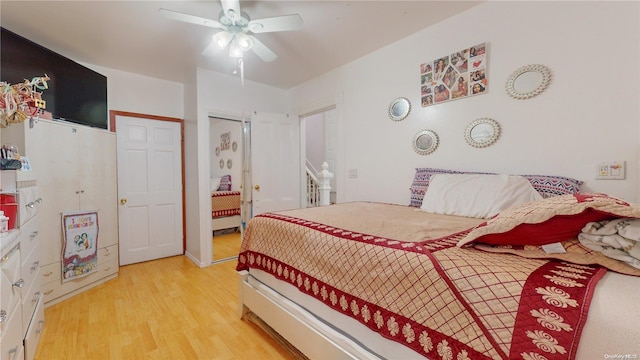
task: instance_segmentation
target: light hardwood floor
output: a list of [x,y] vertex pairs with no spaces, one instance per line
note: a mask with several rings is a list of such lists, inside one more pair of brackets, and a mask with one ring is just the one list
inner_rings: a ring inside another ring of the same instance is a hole
[[212,240],[213,244],[213,261],[217,260],[226,259],[230,257],[237,256],[239,252],[241,245],[241,239],[240,232],[233,232],[235,233],[217,235],[213,236]]
[[63,359],[262,359],[279,359],[294,360],[293,356],[268,335],[251,322],[241,320],[237,315],[238,294],[237,275],[235,271],[236,261],[229,261],[201,269],[184,256],[178,256],[121,267],[117,278],[60,303],[45,309],[45,326],[36,355],[36,360]]

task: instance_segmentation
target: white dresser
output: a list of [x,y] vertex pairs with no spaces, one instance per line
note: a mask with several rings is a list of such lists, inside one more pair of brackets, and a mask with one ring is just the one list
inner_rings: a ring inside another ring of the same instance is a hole
[[41,260],[39,226],[39,218],[38,214],[43,200],[39,195],[34,173],[17,171],[1,171],[0,176],[1,189],[2,193],[16,194],[19,208],[17,214],[16,228],[0,238],[2,253],[0,259],[1,267],[0,290],[0,359],[19,359],[32,360],[35,354],[44,323],[44,299],[42,291],[40,278],[41,268]]

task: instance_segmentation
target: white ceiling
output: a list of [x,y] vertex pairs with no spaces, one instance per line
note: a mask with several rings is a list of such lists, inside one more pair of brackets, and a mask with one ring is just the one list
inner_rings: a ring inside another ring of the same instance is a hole
[[[238,64],[223,50],[213,56],[207,57],[200,55],[217,29],[169,20],[159,14],[158,9],[165,8],[217,20],[221,7],[219,0],[197,1],[55,1],[1,0],[0,4],[1,26],[76,61],[178,82],[185,82],[197,66],[219,72],[231,74]],[[241,9],[254,19],[298,13],[304,21],[302,30],[294,32],[266,33],[254,35],[278,55],[278,59],[270,63],[263,62],[251,52],[244,54],[245,79],[287,89],[365,55],[476,5],[482,1],[335,1],[325,0],[279,1],[241,1]]]

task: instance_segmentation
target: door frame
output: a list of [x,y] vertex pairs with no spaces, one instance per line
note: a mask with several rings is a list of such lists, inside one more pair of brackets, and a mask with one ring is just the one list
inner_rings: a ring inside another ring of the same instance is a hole
[[118,116],[139,118],[149,120],[173,122],[177,122],[180,123],[181,163],[181,178],[182,184],[181,188],[182,206],[182,231],[183,235],[182,254],[184,256],[186,249],[186,225],[185,216],[186,212],[185,193],[185,154],[184,131],[184,119],[146,114],[122,111],[114,110],[110,110],[109,113],[110,120],[109,127],[109,131],[115,133],[116,131],[116,117]]
[[343,116],[343,96],[341,92],[337,92],[335,96],[323,98],[298,107],[298,117],[300,124],[300,189],[301,195],[300,204],[301,208],[306,207],[306,181],[305,164],[306,153],[305,118],[313,115],[331,110],[335,110],[336,121],[337,125],[335,130],[337,142],[336,146],[337,148],[336,169],[328,169],[335,175],[334,179],[336,186],[339,190],[336,195],[336,203],[344,202],[346,197],[345,175],[344,162],[345,164],[343,126],[342,122]]

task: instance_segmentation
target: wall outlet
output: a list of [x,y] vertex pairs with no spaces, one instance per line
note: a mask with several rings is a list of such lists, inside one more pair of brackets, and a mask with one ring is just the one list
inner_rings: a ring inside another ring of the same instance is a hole
[[626,177],[626,161],[610,161],[608,162],[603,162],[598,164],[597,167],[596,179],[609,180],[624,180]]
[[357,173],[357,169],[353,168],[354,169],[349,169],[348,172],[348,177],[351,178],[356,178],[358,177]]

